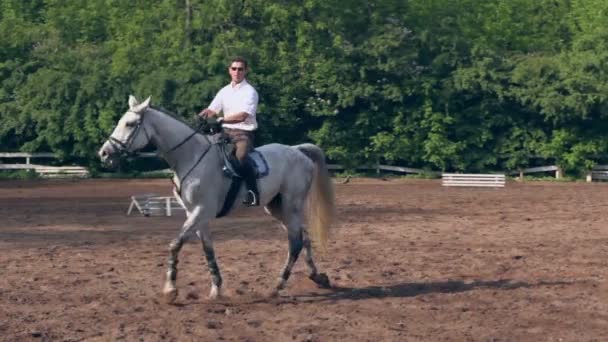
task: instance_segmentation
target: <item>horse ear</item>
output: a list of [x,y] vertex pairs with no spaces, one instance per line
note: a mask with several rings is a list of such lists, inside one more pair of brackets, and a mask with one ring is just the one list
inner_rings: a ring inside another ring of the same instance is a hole
[[139,104],[138,100],[132,95],[129,96],[129,101],[128,101],[130,109],[132,109]]
[[130,109],[132,112],[140,114],[144,112],[148,109],[149,106],[151,101],[151,97],[148,97],[145,101],[141,103],[136,105]]
[[145,108],[142,109],[147,109],[150,105],[151,100],[151,96],[149,96],[145,101],[140,104]]

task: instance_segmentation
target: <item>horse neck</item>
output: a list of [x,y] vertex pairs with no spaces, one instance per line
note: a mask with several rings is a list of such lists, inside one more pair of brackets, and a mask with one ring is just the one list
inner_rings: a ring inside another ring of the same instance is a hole
[[195,131],[186,124],[175,118],[156,109],[149,109],[146,113],[146,123],[150,128],[151,142],[174,171],[179,172],[178,168],[188,167],[193,157],[201,152],[198,150],[205,149],[211,142],[206,139],[200,139],[197,134],[184,142],[184,140],[191,136]]

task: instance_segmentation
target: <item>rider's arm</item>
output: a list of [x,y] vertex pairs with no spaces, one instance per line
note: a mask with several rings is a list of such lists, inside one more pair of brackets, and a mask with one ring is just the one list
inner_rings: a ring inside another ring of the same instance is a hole
[[251,86],[251,90],[246,94],[240,107],[241,111],[227,115],[224,112],[224,117],[223,122],[228,123],[239,123],[244,121],[250,116],[255,117],[259,100],[257,92]]
[[198,115],[203,118],[208,117],[213,117],[218,116],[218,113],[222,111],[222,89],[218,92],[209,106],[201,111]]
[[250,114],[246,112],[238,112],[240,113],[236,113],[224,116],[223,121],[223,122],[228,123],[239,123],[245,121]]

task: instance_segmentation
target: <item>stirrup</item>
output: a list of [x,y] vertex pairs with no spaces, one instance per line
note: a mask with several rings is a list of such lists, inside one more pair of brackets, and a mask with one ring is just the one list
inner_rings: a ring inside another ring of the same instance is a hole
[[247,205],[248,206],[258,206],[259,204],[258,200],[255,194],[252,190],[248,190],[246,196],[247,197],[243,200],[243,204]]

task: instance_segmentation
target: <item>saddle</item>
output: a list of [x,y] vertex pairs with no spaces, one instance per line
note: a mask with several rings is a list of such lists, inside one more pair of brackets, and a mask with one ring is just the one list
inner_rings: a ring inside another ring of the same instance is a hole
[[[198,131],[204,134],[210,135],[221,134],[218,143],[223,156],[224,162],[223,170],[226,177],[231,178],[237,177],[242,178],[237,171],[238,169],[239,163],[234,153],[235,151],[235,147],[230,138],[224,133],[220,122],[214,119],[202,119]],[[268,165],[263,155],[254,148],[247,156],[248,161],[254,168],[257,180],[258,179],[268,175],[269,170]]]
[[[262,178],[268,175],[269,169],[266,161],[263,155],[258,151],[254,149],[247,155],[247,159],[254,168],[256,179]],[[224,176],[228,178],[232,178],[236,177],[243,178],[238,172],[239,163],[234,154],[230,154],[232,155],[224,156],[224,164],[223,168]]]
[[[232,207],[243,182],[243,178],[238,171],[240,164],[235,155],[235,145],[231,142],[229,137],[223,134],[220,138],[219,147],[222,153],[224,162],[222,168],[224,176],[232,180],[225,200],[221,210],[216,216],[218,218],[227,215]],[[253,167],[256,179],[266,176],[269,172],[269,168],[265,158],[258,150],[254,149],[248,153],[247,157],[248,161]]]

